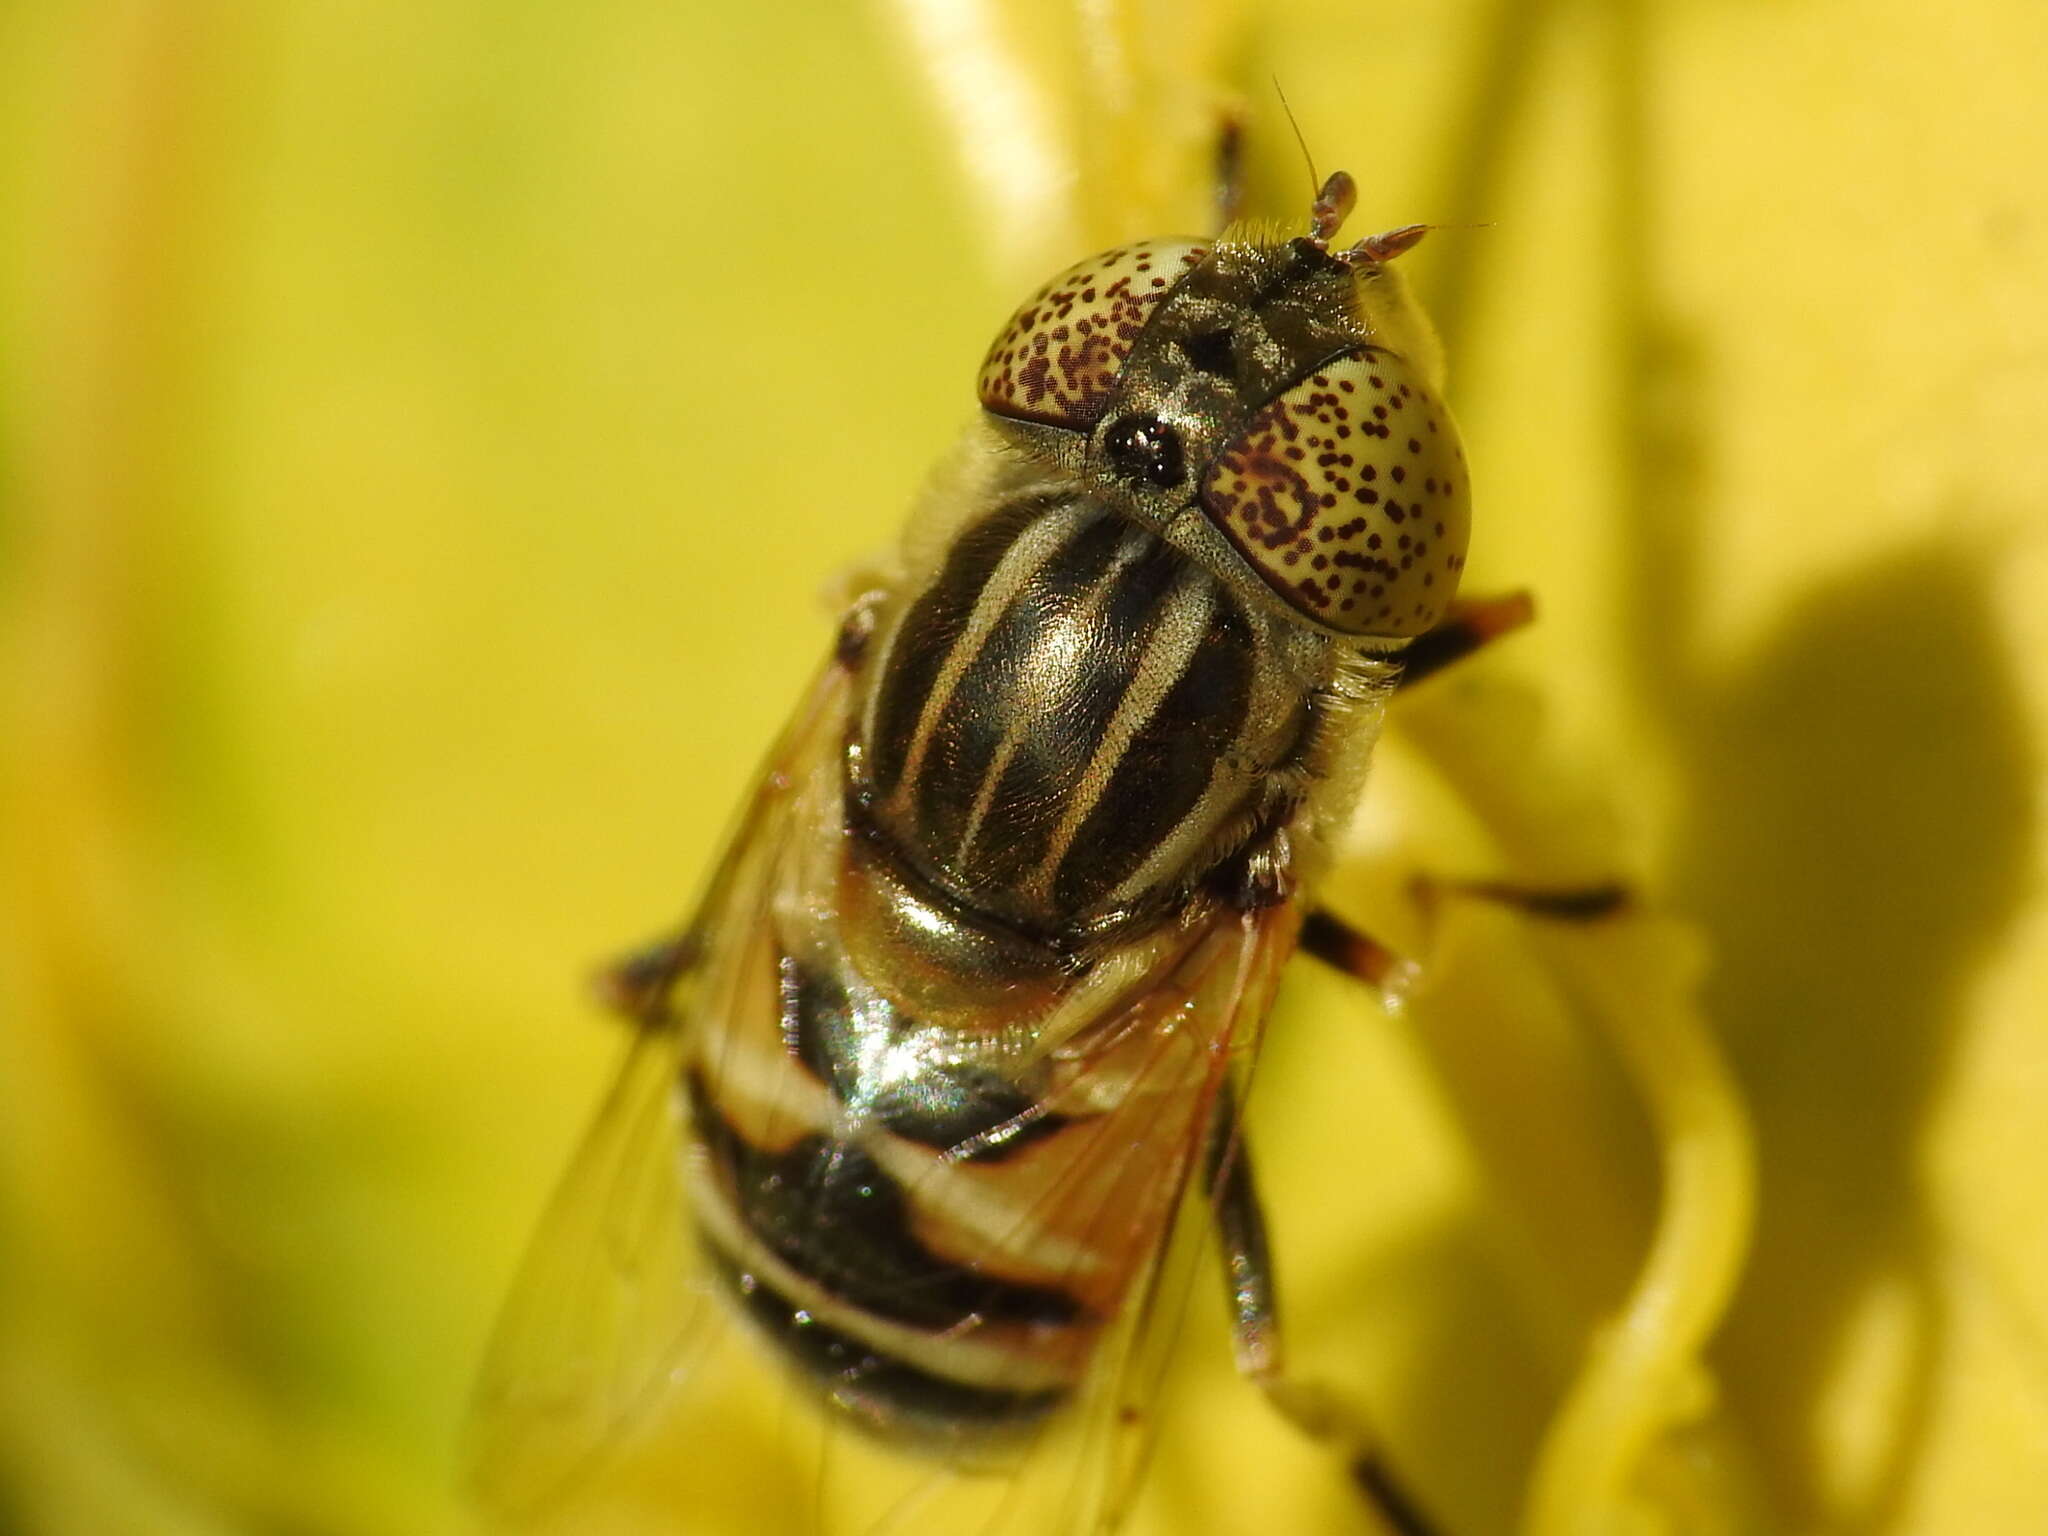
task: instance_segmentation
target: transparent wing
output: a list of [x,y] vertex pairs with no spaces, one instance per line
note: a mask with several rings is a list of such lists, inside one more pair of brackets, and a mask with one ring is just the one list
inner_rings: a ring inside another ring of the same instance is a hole
[[567,1493],[649,1408],[671,1373],[689,1361],[695,1336],[708,1320],[699,1290],[692,1280],[678,1144],[674,1029],[641,1032],[545,1214],[495,1332],[479,1383],[470,1431],[470,1479],[481,1506],[505,1523],[517,1524],[538,1515]]
[[1292,903],[1244,918],[1233,951],[1209,979],[1209,1000],[1222,1028],[1217,1038],[1220,1066],[1193,1141],[1183,1150],[1181,1173],[1183,1188],[1175,1224],[1165,1233],[1145,1291],[1131,1311],[1121,1358],[1115,1362],[1114,1391],[1105,1410],[1109,1419],[1099,1514],[1087,1531],[1110,1530],[1126,1517],[1139,1489],[1153,1445],[1161,1387],[1186,1314],[1191,1286],[1221,1283],[1213,1208],[1203,1177],[1205,1164],[1234,1154],[1263,1030],[1283,968],[1294,950],[1303,913]]
[[830,769],[845,695],[843,676],[828,668],[772,753],[690,930],[663,950],[666,961],[635,976],[632,962],[618,972],[615,990],[639,1021],[628,1055],[541,1219],[489,1344],[467,1428],[466,1479],[475,1502],[501,1526],[518,1529],[543,1521],[687,1379],[722,1320],[698,1270],[688,1204],[678,1081],[705,954],[722,928],[757,908],[778,852],[795,836],[804,783]]

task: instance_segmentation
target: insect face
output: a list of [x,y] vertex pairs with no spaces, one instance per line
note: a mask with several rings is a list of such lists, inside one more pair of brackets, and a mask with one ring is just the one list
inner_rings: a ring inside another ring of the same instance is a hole
[[[1469,524],[1468,478],[1455,425],[1418,365],[1375,328],[1363,288],[1384,280],[1380,264],[1303,237],[1279,243],[1162,241],[1115,249],[1064,272],[1016,313],[992,347],[981,374],[982,405],[1011,441],[1093,481],[1128,514],[1210,552],[1233,575],[1250,574],[1296,618],[1343,635],[1397,640],[1422,633],[1440,621],[1462,572]],[[1228,554],[1183,524],[1191,514],[1228,540]]]

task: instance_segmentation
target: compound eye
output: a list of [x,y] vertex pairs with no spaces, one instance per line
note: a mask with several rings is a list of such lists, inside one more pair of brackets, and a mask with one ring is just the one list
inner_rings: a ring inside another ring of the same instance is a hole
[[1201,483],[1203,509],[1272,588],[1304,616],[1348,634],[1393,638],[1415,636],[1435,626],[1453,597],[1465,559],[1469,527],[1469,486],[1458,432],[1448,412],[1405,359],[1379,348],[1365,348],[1334,360],[1264,406],[1210,466]]
[[1053,279],[1019,309],[998,336],[982,366],[979,381],[980,404],[995,415],[1086,431],[1101,417],[1118,372],[1149,315],[1182,276],[1208,254],[1207,244],[1167,238],[1118,247],[1081,262]]

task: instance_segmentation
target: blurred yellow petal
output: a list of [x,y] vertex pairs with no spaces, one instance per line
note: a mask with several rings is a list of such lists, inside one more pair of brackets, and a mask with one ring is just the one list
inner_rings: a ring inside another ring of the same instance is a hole
[[[2046,16],[2033,4],[1463,3],[1438,7],[907,0],[861,7],[106,4],[15,0],[0,24],[0,968],[9,1103],[0,1128],[0,1523],[42,1532],[458,1531],[443,1484],[468,1377],[515,1252],[617,1046],[576,995],[586,965],[674,916],[828,632],[813,595],[835,565],[881,544],[969,409],[968,374],[1023,288],[1096,244],[1206,222],[1210,124],[1247,111],[1254,214],[1298,218],[1310,179],[1270,90],[1279,79],[1320,167],[1360,176],[1359,228],[1443,224],[1405,263],[1442,329],[1479,482],[1472,588],[1533,587],[1541,622],[1404,709],[1336,895],[1430,964],[1397,1017],[1311,970],[1291,980],[1255,1105],[1297,1359],[1371,1412],[1456,1536],[1603,1519],[1614,1529],[2024,1533],[2048,1528],[2048,905],[2048,606]],[[1141,1523],[1177,1531],[1366,1529],[1337,1472],[1232,1377],[1213,1298],[1200,1291]],[[1638,926],[1567,933],[1475,901],[1417,910],[1413,874],[1635,882]],[[1739,1168],[1670,1203],[1676,1124],[1731,1147],[1716,1044],[1755,1126],[1755,1246],[1703,1370],[1685,1367],[1739,1250]],[[1660,1229],[1688,1255],[1674,1287],[1642,1266]]]

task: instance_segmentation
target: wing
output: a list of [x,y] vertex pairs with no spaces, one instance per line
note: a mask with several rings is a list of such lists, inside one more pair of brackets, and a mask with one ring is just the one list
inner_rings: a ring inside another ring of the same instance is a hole
[[612,999],[639,1021],[627,1056],[541,1220],[488,1346],[466,1432],[466,1480],[478,1506],[503,1526],[519,1529],[543,1519],[687,1379],[721,1320],[697,1270],[681,1147],[682,1111],[677,1084],[691,1032],[692,1000],[722,928],[755,921],[773,871],[815,798],[802,791],[822,777],[836,778],[834,758],[847,702],[844,673],[828,667],[771,753],[691,926],[653,961],[628,961],[608,979]]
[[1213,1206],[1205,1181],[1210,1170],[1236,1155],[1242,1114],[1265,1025],[1284,966],[1295,949],[1304,910],[1292,901],[1239,918],[1232,946],[1219,946],[1200,1006],[1214,1014],[1220,1068],[1208,1081],[1199,1121],[1191,1124],[1177,1153],[1176,1216],[1155,1239],[1155,1255],[1142,1289],[1134,1294],[1115,1354],[1105,1360],[1098,1415],[1103,1421],[1100,1467],[1093,1470],[1093,1496],[1099,1506],[1072,1528],[1078,1533],[1108,1531],[1123,1521],[1135,1499],[1152,1450],[1162,1381],[1175,1350],[1193,1285],[1220,1281]]

